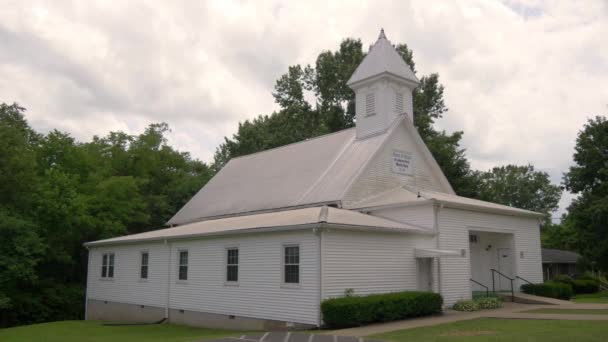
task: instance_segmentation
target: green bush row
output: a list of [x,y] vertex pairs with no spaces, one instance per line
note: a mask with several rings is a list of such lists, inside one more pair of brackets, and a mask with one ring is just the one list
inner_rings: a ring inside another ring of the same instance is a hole
[[595,280],[577,280],[579,279],[573,281],[573,287],[574,293],[579,294],[583,294],[594,293],[599,292],[599,285],[600,285],[599,281]]
[[455,303],[452,308],[457,311],[464,311],[469,312],[481,310],[486,309],[494,309],[502,307],[502,302],[499,298],[495,297],[482,297],[484,298],[479,298],[472,300],[462,300]]
[[538,284],[525,284],[521,286],[521,290],[525,293],[540,296],[568,300],[572,297],[573,293],[573,289],[571,285],[563,283],[555,282],[549,282]]
[[362,296],[353,296],[329,299],[322,302],[321,308],[325,325],[330,328],[343,328],[363,325],[376,322],[385,322],[440,313],[442,309],[443,300],[440,294],[429,292],[415,292],[402,292]]
[[579,278],[575,279],[567,275],[559,275],[553,279],[553,282],[567,284],[571,286],[575,294],[579,294],[594,293],[599,291],[599,287],[600,283],[599,280],[588,275],[584,275]]

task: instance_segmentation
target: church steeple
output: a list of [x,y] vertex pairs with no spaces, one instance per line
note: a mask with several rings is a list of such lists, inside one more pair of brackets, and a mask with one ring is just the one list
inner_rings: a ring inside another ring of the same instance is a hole
[[398,115],[404,114],[413,120],[412,92],[419,83],[419,81],[413,72],[387,38],[382,28],[378,38],[367,55],[349,79],[347,85],[356,92],[356,115],[357,137],[362,138],[385,131]]

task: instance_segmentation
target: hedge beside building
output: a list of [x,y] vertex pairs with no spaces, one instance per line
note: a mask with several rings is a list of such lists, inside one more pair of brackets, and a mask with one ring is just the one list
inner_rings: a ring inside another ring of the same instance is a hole
[[443,299],[439,294],[428,292],[396,292],[398,293],[381,294],[365,296],[354,296],[330,299],[322,301],[321,308],[325,325],[330,328],[343,328],[363,325],[378,322],[385,322],[440,313],[442,309]]
[[568,300],[573,296],[573,290],[571,285],[565,283],[551,282],[547,282],[540,284],[525,284],[521,286],[521,290],[525,293],[540,296]]

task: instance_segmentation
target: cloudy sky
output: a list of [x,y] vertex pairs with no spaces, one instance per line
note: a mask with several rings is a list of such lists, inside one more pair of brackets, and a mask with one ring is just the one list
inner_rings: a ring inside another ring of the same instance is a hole
[[[464,145],[474,168],[483,169],[506,163],[531,164],[548,172],[557,183],[571,162],[576,133],[588,118],[608,111],[608,1],[498,1],[484,0],[458,1],[174,1],[26,1],[0,0],[0,102],[17,102],[27,108],[27,117],[33,127],[42,132],[57,128],[85,141],[114,129],[136,134],[151,122],[168,122],[172,129],[171,144],[207,162],[224,136],[234,134],[238,121],[276,110],[271,93],[275,80],[293,63],[309,64],[323,50],[336,49],[343,37],[361,38],[366,47],[375,40],[381,27],[385,28],[388,38],[395,43],[405,42],[413,49],[419,75],[437,72],[446,88],[446,98],[450,111],[438,124],[443,130],[464,130]],[[572,197],[563,196],[562,209]]]

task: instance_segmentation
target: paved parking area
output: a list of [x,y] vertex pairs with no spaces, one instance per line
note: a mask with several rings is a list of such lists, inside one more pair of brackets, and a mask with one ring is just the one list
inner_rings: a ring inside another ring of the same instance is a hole
[[210,341],[211,342],[291,342],[380,342],[379,340],[367,339],[349,336],[342,336],[315,334],[291,332],[269,332],[265,333],[259,333],[247,335],[243,335],[239,337],[223,338]]

